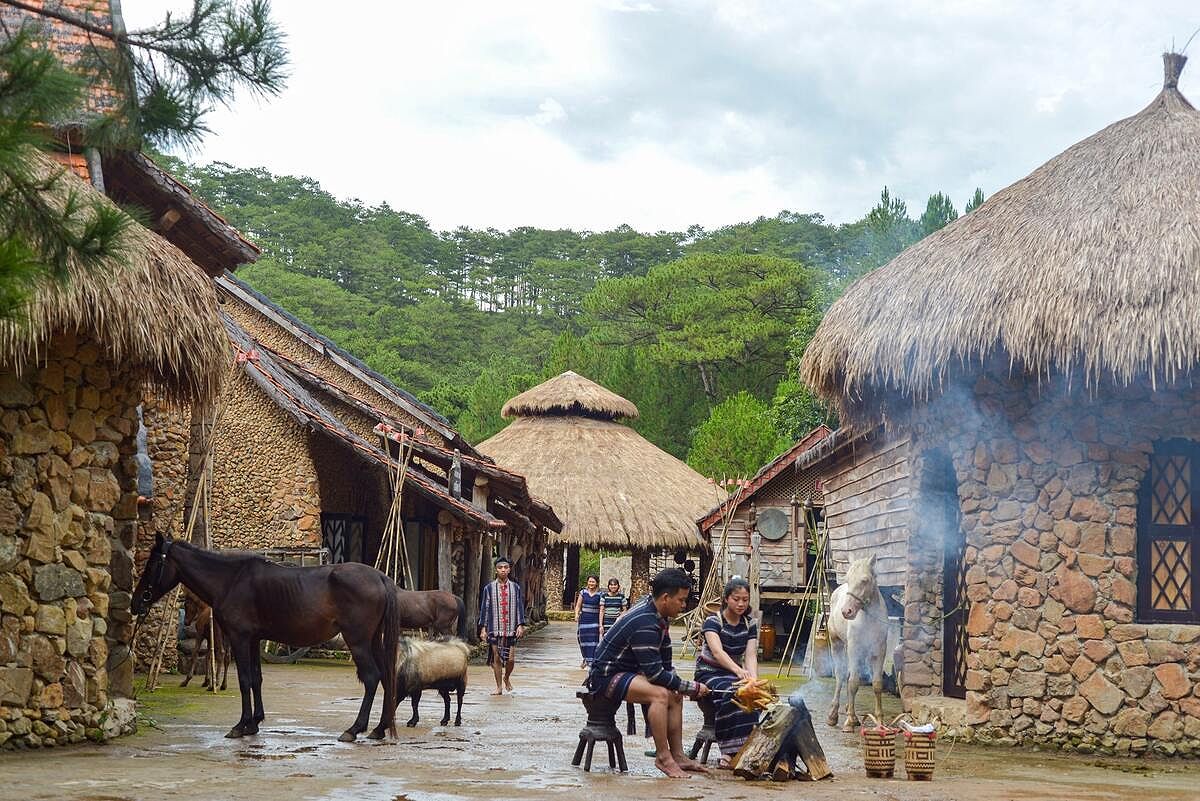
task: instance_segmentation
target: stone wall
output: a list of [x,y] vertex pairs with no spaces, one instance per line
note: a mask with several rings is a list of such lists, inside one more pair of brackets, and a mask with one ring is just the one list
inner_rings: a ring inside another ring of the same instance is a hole
[[547,611],[559,611],[563,609],[562,597],[564,589],[564,581],[563,568],[566,546],[560,544],[548,546],[545,567],[545,583],[546,605]]
[[[135,557],[139,576],[157,534],[181,536],[185,530],[183,511],[187,477],[191,411],[189,407],[165,403],[148,393],[142,403],[142,418],[146,433],[147,453],[152,463],[153,493],[141,510]],[[167,604],[165,600],[152,606],[139,626],[134,648],[137,670],[148,669]],[[176,648],[168,647],[164,653],[164,670],[176,670],[177,654]]]
[[100,347],[91,342],[77,342],[73,336],[58,336],[46,348],[46,361],[18,375],[8,368],[0,372],[0,742],[6,749],[105,738],[132,729],[132,662],[128,645],[133,628],[129,610],[134,573],[133,550],[137,524],[136,431],[140,387],[102,359]]
[[1138,490],[1156,440],[1178,437],[1200,440],[1200,390],[1184,387],[1149,389],[1102,387],[1089,393],[1053,382],[1036,384],[995,369],[965,387],[952,385],[944,396],[912,414],[914,509],[907,604],[904,680],[907,695],[938,693],[941,685],[940,600],[941,534],[929,530],[918,488],[927,459],[938,449],[953,458],[966,549],[969,647],[967,685],[967,721],[975,738],[1005,743],[1040,743],[1083,752],[1200,754],[1200,626],[1137,623],[1136,556]]
[[214,479],[212,506],[213,546],[217,548],[261,549],[271,547],[314,547],[320,544],[320,496],[316,469],[309,450],[309,434],[269,399],[251,379],[240,373],[229,384],[226,410],[219,424],[214,451]]

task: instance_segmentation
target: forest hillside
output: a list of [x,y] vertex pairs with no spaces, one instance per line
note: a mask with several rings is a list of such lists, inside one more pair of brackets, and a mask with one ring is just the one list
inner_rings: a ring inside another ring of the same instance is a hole
[[[642,413],[633,424],[646,438],[713,477],[748,475],[827,415],[795,380],[794,366],[826,307],[847,284],[959,215],[951,200],[938,192],[916,216],[885,187],[877,203],[854,222],[834,226],[819,214],[786,212],[712,229],[642,232],[626,226],[606,231],[547,230],[538,228],[433,230],[419,214],[334,197],[313,180],[217,163],[197,166],[160,156],[163,165],[264,250],[258,263],[240,268],[237,275],[293,314],[447,416],[473,443],[487,438],[505,425],[498,412],[506,398],[570,368],[631,399]],[[983,201],[978,189],[964,213]]]

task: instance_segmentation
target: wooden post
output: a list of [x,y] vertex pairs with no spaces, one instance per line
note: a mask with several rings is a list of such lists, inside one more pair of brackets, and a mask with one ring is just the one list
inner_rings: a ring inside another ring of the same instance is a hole
[[750,588],[750,612],[753,618],[757,621],[761,619],[759,606],[760,602],[760,569],[761,535],[756,529],[751,532],[750,539],[751,548],[747,580]]
[[573,609],[575,596],[579,589],[580,547],[576,545],[569,545],[567,549],[565,570],[561,601],[563,609]]
[[449,512],[443,510],[438,513],[437,581],[438,590],[453,592],[452,581],[452,542],[451,525],[453,518]]
[[482,547],[483,533],[464,529],[463,535],[465,572],[465,579],[464,601],[468,623],[468,637],[470,641],[475,642],[479,629],[478,611],[479,613],[481,583],[480,585]]
[[[469,555],[467,562],[467,592],[468,598],[464,599],[471,631],[472,640],[477,636],[479,628],[478,612],[480,601],[480,589],[491,577],[491,536],[484,530],[479,530],[478,539],[473,542],[469,536],[465,542]],[[472,489],[472,505],[481,510],[486,510],[488,506],[488,479],[483,476],[476,476]]]

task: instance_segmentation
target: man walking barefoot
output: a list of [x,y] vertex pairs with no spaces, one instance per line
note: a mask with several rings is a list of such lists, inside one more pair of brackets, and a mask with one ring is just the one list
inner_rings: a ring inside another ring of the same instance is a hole
[[496,688],[491,695],[502,695],[504,690],[512,691],[511,676],[515,663],[515,642],[524,635],[525,609],[522,590],[516,582],[510,580],[511,561],[502,556],[495,560],[496,578],[482,589],[479,616],[480,626],[479,639],[489,643],[488,662],[493,668]]
[[670,778],[685,778],[686,771],[707,772],[706,768],[684,755],[682,741],[682,704],[684,696],[700,697],[710,693],[706,684],[681,679],[672,669],[672,653],[669,629],[670,619],[682,613],[686,607],[691,580],[682,570],[671,568],[659,572],[651,582],[651,595],[633,606],[608,629],[595,654],[588,680],[588,687],[594,693],[602,693],[616,703],[627,701],[649,705],[649,722],[656,749],[655,765]]

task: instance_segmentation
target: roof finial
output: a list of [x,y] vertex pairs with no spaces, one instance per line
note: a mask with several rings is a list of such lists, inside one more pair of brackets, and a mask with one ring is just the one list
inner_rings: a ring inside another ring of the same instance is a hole
[[1163,54],[1164,66],[1164,89],[1168,89],[1177,88],[1180,75],[1187,60],[1186,56],[1180,53],[1176,53],[1169,52]]

